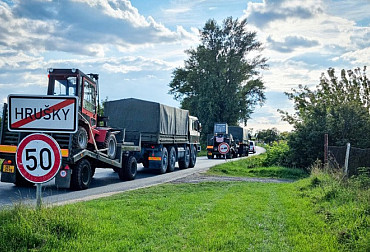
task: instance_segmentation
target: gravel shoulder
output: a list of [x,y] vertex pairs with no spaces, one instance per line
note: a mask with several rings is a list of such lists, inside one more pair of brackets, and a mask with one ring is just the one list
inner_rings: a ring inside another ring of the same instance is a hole
[[245,182],[253,182],[272,183],[290,183],[295,181],[296,180],[286,179],[262,178],[241,177],[219,176],[212,175],[208,175],[203,172],[198,172],[185,177],[180,178],[172,181],[170,183],[176,184],[185,183],[191,183],[212,182],[232,182],[236,181]]

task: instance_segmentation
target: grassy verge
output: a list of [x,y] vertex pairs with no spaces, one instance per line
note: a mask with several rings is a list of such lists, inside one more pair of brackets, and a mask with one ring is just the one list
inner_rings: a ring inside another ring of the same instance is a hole
[[298,179],[305,178],[309,176],[306,172],[301,169],[292,168],[288,168],[280,166],[270,166],[266,167],[264,164],[266,158],[266,154],[262,154],[257,156],[253,156],[248,158],[232,162],[227,162],[223,164],[212,167],[207,173],[213,175],[224,175],[228,176],[249,177],[279,178],[294,179]]
[[253,183],[235,182],[190,184],[176,185],[170,184],[124,193],[113,197],[65,206],[43,209],[39,212],[18,206],[13,209],[0,212],[0,247],[5,251],[163,251],[352,251],[369,251],[370,196],[368,188],[361,186],[359,181],[340,183],[326,175],[320,174],[293,183],[285,184]]
[[202,149],[198,154],[198,156],[207,156],[207,150],[206,149]]

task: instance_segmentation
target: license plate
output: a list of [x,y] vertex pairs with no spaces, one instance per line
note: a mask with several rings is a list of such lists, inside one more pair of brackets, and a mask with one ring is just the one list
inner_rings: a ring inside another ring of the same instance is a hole
[[3,172],[12,173],[14,173],[15,167],[16,166],[8,165],[3,165]]

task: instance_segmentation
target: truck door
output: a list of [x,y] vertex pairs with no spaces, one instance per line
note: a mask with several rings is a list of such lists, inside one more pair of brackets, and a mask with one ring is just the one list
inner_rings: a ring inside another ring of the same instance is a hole
[[97,120],[97,102],[96,98],[97,96],[96,85],[87,79],[87,78],[83,77],[83,90],[81,100],[82,104],[81,105],[82,110],[82,114],[84,114],[87,120],[89,120],[92,126],[96,126]]

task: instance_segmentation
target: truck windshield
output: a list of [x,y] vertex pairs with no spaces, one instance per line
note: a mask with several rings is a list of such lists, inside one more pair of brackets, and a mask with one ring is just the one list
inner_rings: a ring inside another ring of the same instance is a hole
[[57,79],[55,80],[54,95],[61,95],[72,96],[76,95],[76,77],[68,77],[65,79]]
[[214,133],[225,133],[226,135],[226,125],[224,124],[215,124],[214,127]]

